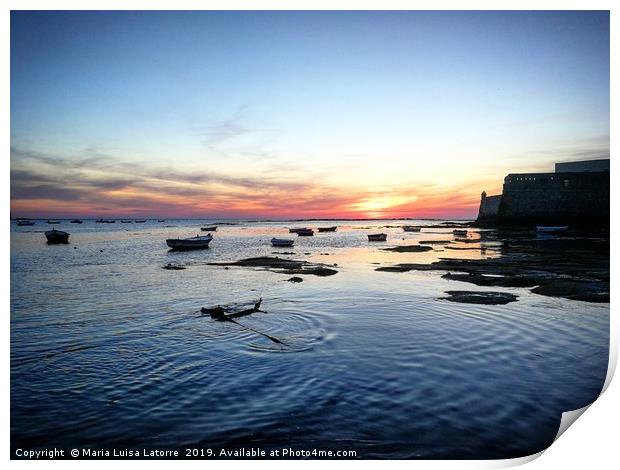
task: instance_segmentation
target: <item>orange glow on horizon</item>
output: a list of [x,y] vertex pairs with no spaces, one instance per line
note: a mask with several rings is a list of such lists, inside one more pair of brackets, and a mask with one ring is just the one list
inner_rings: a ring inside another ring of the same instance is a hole
[[289,195],[274,194],[269,197],[259,196],[227,195],[186,198],[182,196],[132,189],[104,191],[90,201],[66,201],[50,199],[11,200],[11,213],[13,217],[23,216],[36,218],[72,216],[91,217],[107,216],[128,217],[138,215],[184,218],[201,217],[246,218],[342,218],[350,219],[363,218],[470,218],[476,217],[479,201],[479,191],[473,191],[465,196],[451,191],[433,193],[424,197],[398,196],[367,196],[363,194],[343,195],[334,195],[323,204],[318,193]]
[[[498,194],[501,177],[484,180],[463,174],[452,186],[444,179],[441,184],[412,182],[388,185],[389,178],[381,178],[381,187],[368,182],[366,176],[350,173],[348,181],[337,182],[343,174],[336,172],[334,178],[289,172],[288,177],[272,175],[215,174],[204,171],[184,172],[148,165],[138,167],[114,162],[96,169],[84,164],[70,173],[62,174],[44,158],[26,156],[11,171],[19,170],[23,174],[33,175],[28,179],[23,178],[11,184],[11,216],[16,217],[47,218],[79,217],[90,218],[104,217],[227,218],[335,218],[472,218],[476,217],[482,189],[489,194]],[[58,174],[57,182],[49,183],[50,175]]]

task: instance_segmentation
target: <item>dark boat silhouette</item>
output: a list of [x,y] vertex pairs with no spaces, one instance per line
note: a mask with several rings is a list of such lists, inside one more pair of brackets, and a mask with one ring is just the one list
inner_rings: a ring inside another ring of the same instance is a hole
[[387,239],[387,234],[383,233],[378,233],[380,234],[369,234],[368,236],[368,240],[371,241],[386,241]]
[[181,238],[173,239],[167,239],[166,244],[173,250],[181,251],[188,250],[203,249],[208,248],[209,243],[214,238],[209,234],[202,236],[197,236],[188,238],[180,239]]
[[294,243],[294,240],[290,239],[284,239],[272,238],[270,242],[272,246],[277,247],[292,247]]
[[53,229],[44,233],[47,239],[47,244],[67,244],[70,234],[66,232],[57,230]]

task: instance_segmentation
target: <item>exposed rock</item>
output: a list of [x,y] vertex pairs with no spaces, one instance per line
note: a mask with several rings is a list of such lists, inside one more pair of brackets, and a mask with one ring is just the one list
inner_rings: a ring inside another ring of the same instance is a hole
[[415,245],[401,245],[403,246],[398,246],[387,248],[381,248],[385,251],[400,252],[422,252],[431,251],[434,249],[429,246]]
[[232,262],[213,262],[208,264],[212,265],[229,266],[259,267],[270,268],[283,268],[287,269],[300,268],[305,263],[302,261],[298,261],[274,257],[264,256],[262,257],[256,257],[243,259]]
[[471,238],[459,237],[455,236],[455,240],[453,241],[460,243],[479,243],[484,240],[477,238]]
[[449,295],[449,297],[443,297],[439,299],[455,302],[492,305],[503,305],[517,300],[517,296],[513,294],[508,293],[488,291],[484,292],[468,291],[446,291],[445,293]]
[[414,270],[424,271],[437,270],[441,270],[441,268],[434,267],[434,264],[428,264],[406,263],[402,263],[397,265],[391,266],[384,266],[376,268],[375,267],[375,271],[394,272],[406,272]]
[[593,236],[546,238],[533,237],[531,231],[511,232],[486,233],[485,238],[501,245],[493,247],[493,252],[501,256],[479,259],[444,258],[429,264],[398,264],[394,266],[383,266],[376,268],[377,271],[394,272],[405,272],[413,270],[432,270],[449,271],[443,278],[485,286],[518,287],[534,287],[531,291],[536,294],[592,302],[609,302],[609,237],[591,237]]
[[579,300],[588,302],[603,303],[610,303],[610,296],[609,287],[603,283],[599,282],[566,280],[560,280],[555,282],[542,285],[530,290],[531,292],[542,295],[556,297],[561,297],[573,300]]
[[264,268],[271,271],[286,274],[309,274],[319,276],[328,276],[337,274],[337,271],[320,264],[315,264],[304,261],[292,260],[275,257],[259,257],[243,259],[238,261],[230,262],[218,262],[206,263],[210,265],[229,266],[238,266]]
[[422,228],[458,228],[456,229],[461,228],[473,227],[475,223],[471,222],[465,222],[461,223],[457,222],[444,222],[440,224],[426,225],[422,226]]
[[178,265],[170,263],[166,264],[168,265],[163,266],[163,269],[170,270],[185,270],[186,268],[186,267],[182,265]]
[[336,270],[321,266],[309,266],[304,268],[296,269],[290,269],[282,271],[282,273],[289,274],[310,274],[323,277],[328,276],[334,275],[339,272]]
[[448,273],[441,276],[444,278],[459,281],[472,283],[476,285],[483,286],[514,287],[528,287],[537,286],[544,282],[548,282],[550,278],[548,276],[534,275],[512,275],[508,276],[494,275],[493,276],[474,273],[463,274],[461,273]]

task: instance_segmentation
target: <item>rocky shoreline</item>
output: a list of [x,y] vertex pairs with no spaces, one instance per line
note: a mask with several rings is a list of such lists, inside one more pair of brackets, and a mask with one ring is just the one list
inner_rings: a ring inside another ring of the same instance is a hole
[[588,302],[608,303],[610,296],[609,278],[610,274],[609,237],[604,233],[575,232],[556,237],[541,237],[532,234],[531,230],[498,231],[480,232],[480,239],[468,241],[480,243],[480,250],[486,250],[485,243],[492,242],[494,250],[499,256],[479,259],[444,258],[429,264],[405,263],[375,268],[376,271],[391,272],[426,271],[433,270],[447,272],[441,277],[455,281],[466,282],[480,286],[530,288],[531,292],[544,296],[557,297]]

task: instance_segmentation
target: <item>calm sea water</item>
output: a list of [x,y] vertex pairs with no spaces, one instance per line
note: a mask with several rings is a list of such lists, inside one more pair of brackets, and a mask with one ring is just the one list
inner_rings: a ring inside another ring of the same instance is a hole
[[[526,289],[492,288],[519,295],[519,301],[501,306],[458,304],[439,299],[445,290],[490,290],[441,278],[439,272],[374,272],[377,265],[404,262],[428,262],[443,256],[493,256],[493,251],[436,251],[425,253],[393,253],[380,250],[383,246],[420,240],[451,238],[451,229],[429,229],[424,233],[402,233],[398,221],[283,223],[250,222],[220,226],[208,250],[177,253],[168,251],[164,239],[196,235],[204,221],[170,219],[164,223],[127,224],[63,223],[56,228],[71,232],[70,245],[47,246],[42,232],[51,228],[40,220],[34,227],[18,227],[11,221],[11,448],[173,449],[196,448],[230,448],[355,450],[361,458],[498,458],[525,455],[541,450],[554,439],[562,412],[582,407],[597,398],[607,371],[609,332],[609,306],[534,295]],[[210,266],[206,262],[229,261],[252,256],[269,255],[277,251],[295,251],[283,257],[337,265],[338,274],[330,277],[303,276],[303,283],[287,283],[288,275],[250,268]],[[256,301],[260,296],[266,311],[239,319],[239,325],[199,316],[201,306]],[[285,227],[339,224],[338,232],[298,238]],[[295,248],[273,249],[267,241],[274,236],[295,237]],[[380,231],[389,233],[388,244],[369,244],[365,234]],[[182,272],[161,269],[168,262],[188,265]],[[248,328],[279,338],[286,346],[273,342]]]

